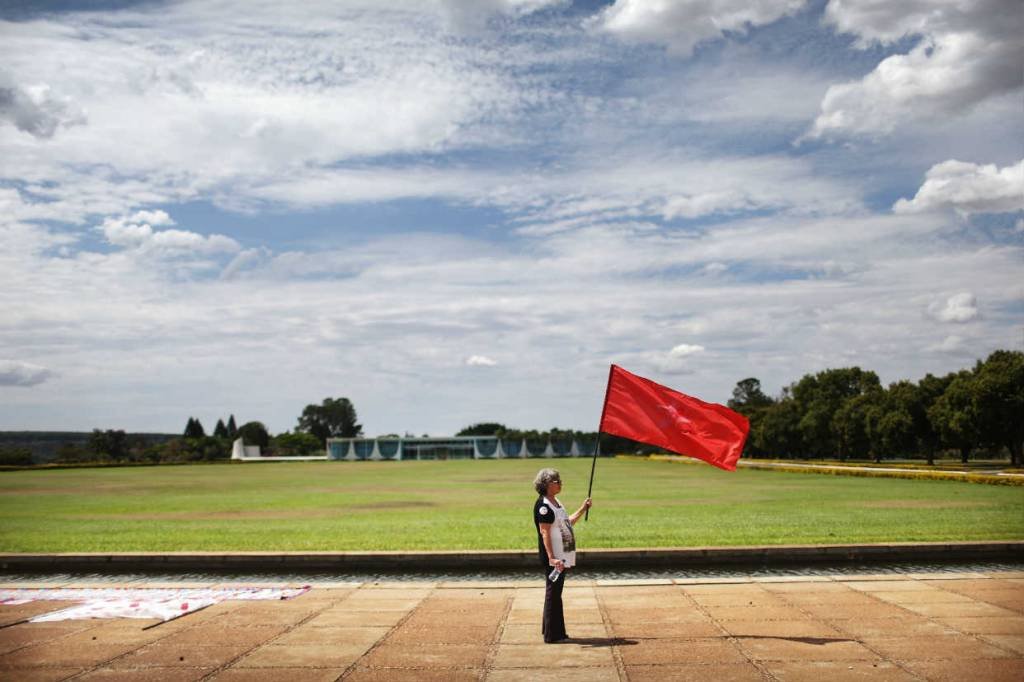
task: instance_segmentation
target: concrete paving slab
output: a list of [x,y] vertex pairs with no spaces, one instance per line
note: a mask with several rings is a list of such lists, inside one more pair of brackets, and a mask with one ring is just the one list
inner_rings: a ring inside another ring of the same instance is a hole
[[609,608],[609,618],[612,623],[622,625],[626,624],[653,623],[669,624],[674,623],[705,623],[710,622],[708,617],[696,609],[679,610],[673,609],[629,609],[623,608],[619,609]]
[[354,663],[366,652],[367,647],[362,645],[338,643],[329,645],[303,644],[280,645],[270,644],[255,649],[234,663],[232,667],[243,668],[286,668],[299,667],[346,668]]
[[203,623],[168,634],[158,627],[144,631],[165,643],[182,647],[218,645],[225,646],[239,645],[254,648],[279,636],[287,630],[287,626],[256,626],[250,625],[235,627],[224,627],[213,623]]
[[535,682],[618,682],[620,679],[618,671],[615,667],[560,667],[551,669],[529,669],[528,673],[521,669],[496,669],[491,671],[486,678],[486,682],[521,682],[525,679]]
[[203,646],[192,646],[184,647],[170,643],[158,642],[133,651],[118,661],[118,665],[130,667],[199,667],[216,668],[226,665],[251,649],[251,645]]
[[995,644],[1001,647],[1015,652],[1019,654],[1024,654],[1024,635],[1004,635],[986,634],[980,638],[984,640]]
[[[538,644],[541,640],[541,625],[539,614],[535,623],[525,624],[507,624],[501,634],[500,643],[505,644]],[[582,638],[598,638],[606,636],[606,629],[604,625],[592,624],[573,625],[570,631],[571,636]]]
[[86,680],[92,682],[192,682],[202,679],[213,672],[213,668],[162,668],[158,667],[144,668],[117,668],[111,667],[96,669],[74,679],[79,680]]
[[721,627],[725,629],[727,633],[736,637],[791,637],[814,638],[838,638],[843,637],[842,633],[822,622],[810,620],[778,620],[774,621],[729,621],[721,623]]
[[360,682],[477,682],[484,679],[484,669],[435,669],[413,668],[368,668],[358,667],[345,677],[345,681]]
[[842,594],[852,591],[847,585],[829,580],[813,579],[813,580],[789,582],[763,582],[759,585],[767,591],[773,593],[795,594],[810,593],[821,593]]
[[932,682],[962,682],[966,680],[975,680],[987,682],[1020,682],[1024,677],[1024,660],[995,659],[989,660],[976,660],[916,661],[909,661],[904,664],[909,670]]
[[486,645],[495,641],[498,629],[496,625],[483,627],[475,626],[462,626],[456,625],[433,628],[419,628],[404,626],[397,629],[386,639],[389,644],[463,644]]
[[500,644],[491,666],[496,669],[509,668],[545,669],[550,668],[579,667],[611,667],[615,664],[609,638],[597,638],[594,644],[585,645],[571,641],[555,644]]
[[298,644],[327,645],[339,644],[363,646],[367,648],[383,638],[392,629],[386,626],[314,627],[306,625],[291,629],[286,633],[273,639],[273,644],[280,645]]
[[710,680],[717,682],[761,682],[764,678],[759,670],[751,663],[737,663],[733,664],[685,665],[633,665],[625,666],[625,672],[631,682],[663,682],[667,680],[682,682],[706,682]]
[[764,662],[765,669],[780,682],[821,682],[825,680],[832,682],[915,682],[921,678],[892,663],[875,661],[852,661],[838,665],[832,662],[818,661],[783,661],[781,662]]
[[846,634],[859,638],[876,638],[918,636],[951,635],[959,634],[957,631],[941,623],[921,617],[911,615],[905,618],[868,618],[831,621],[832,625],[838,630]]
[[858,641],[843,637],[833,638],[776,637],[758,638],[738,637],[738,645],[749,658],[760,661],[828,661],[835,662],[858,661],[873,661],[882,660],[880,656]]
[[766,592],[762,594],[730,594],[726,593],[693,595],[693,600],[698,604],[705,607],[737,606],[778,607],[787,606],[786,600],[779,596]]
[[0,681],[23,682],[55,682],[69,678],[79,672],[79,668],[36,668],[34,669],[4,670],[0,670]]
[[974,601],[970,597],[950,591],[936,589],[927,591],[918,590],[906,591],[889,591],[875,593],[874,597],[890,603],[899,605],[910,604],[968,603]]
[[408,612],[393,611],[383,612],[365,612],[347,611],[343,609],[329,609],[317,615],[303,624],[303,626],[318,627],[363,626],[393,626],[406,617]]
[[793,606],[710,606],[705,608],[711,617],[719,621],[742,620],[758,620],[762,621],[781,620],[799,620],[805,615],[801,610]]
[[217,673],[211,679],[218,682],[334,682],[345,672],[345,668],[237,668],[231,667]]
[[868,580],[846,581],[844,584],[850,588],[867,592],[881,592],[888,591],[903,592],[913,590],[917,590],[926,591],[936,589],[934,586],[930,585],[925,582],[908,579],[901,579],[897,580],[889,579],[883,580]]
[[[634,623],[626,624],[612,623],[611,628],[612,635],[618,637],[650,639],[669,638],[683,638],[688,639],[714,637],[721,636],[722,632],[720,627],[708,620],[702,622],[680,623]],[[579,631],[579,627],[573,627],[573,635]]]
[[907,604],[902,607],[909,611],[930,617],[955,617],[960,616],[971,617],[1005,617],[1018,615],[1015,611],[983,602],[973,601],[975,602],[950,604],[946,603],[932,604]]
[[739,663],[748,662],[746,658],[733,643],[724,638],[677,639],[667,638],[636,640],[636,644],[618,647],[623,662],[626,666],[646,664],[697,664],[720,663]]
[[843,587],[843,591],[831,592],[787,592],[780,595],[786,602],[796,605],[826,606],[835,605],[871,607],[878,603],[878,596],[856,591]]
[[41,667],[67,667],[90,668],[95,665],[118,657],[134,649],[137,645],[129,644],[82,644],[73,648],[60,646],[59,639],[57,644],[46,643],[32,645],[0,656],[0,670]]
[[373,668],[403,667],[430,668],[483,668],[489,649],[484,645],[450,644],[433,646],[384,643],[373,650],[359,661],[360,665]]
[[88,624],[81,621],[70,621],[68,622],[42,623],[25,623],[0,630],[0,655],[34,644],[48,642],[88,629]]
[[863,638],[864,644],[891,660],[974,659],[1013,658],[1013,654],[973,637],[958,635],[920,636],[890,638]]
[[[915,615],[906,608],[876,600],[867,603],[859,604],[805,603],[798,608],[818,618],[833,620],[856,620],[868,618],[887,618],[902,619]],[[956,606],[967,606],[965,605],[952,605]]]
[[1024,635],[1024,617],[959,617],[957,618],[939,618],[935,620],[947,626],[963,632],[975,634],[995,634]]

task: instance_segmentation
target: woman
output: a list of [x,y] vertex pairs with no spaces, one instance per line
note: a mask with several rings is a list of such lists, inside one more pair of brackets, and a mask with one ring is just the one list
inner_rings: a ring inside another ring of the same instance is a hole
[[[534,507],[534,518],[538,536],[538,550],[546,581],[545,597],[542,626],[542,634],[546,643],[553,643],[568,639],[563,616],[562,591],[567,570],[575,565],[575,541],[572,527],[584,512],[591,507],[591,499],[587,498],[574,514],[569,515],[556,497],[563,487],[558,470],[546,468],[539,471],[534,482],[538,497]],[[550,579],[552,568],[559,573],[554,580]]]

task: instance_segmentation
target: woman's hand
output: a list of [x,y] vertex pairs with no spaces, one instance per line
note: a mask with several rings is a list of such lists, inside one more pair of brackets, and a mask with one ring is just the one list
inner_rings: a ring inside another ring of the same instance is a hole
[[588,510],[592,505],[592,499],[589,497],[584,500],[584,501],[582,505],[582,509],[584,510]]
[[560,559],[549,559],[549,566],[556,568],[560,571],[565,571],[564,561]]

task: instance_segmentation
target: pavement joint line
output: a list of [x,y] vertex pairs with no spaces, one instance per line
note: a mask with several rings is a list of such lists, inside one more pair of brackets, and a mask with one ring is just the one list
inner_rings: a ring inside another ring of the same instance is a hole
[[507,619],[512,609],[516,593],[518,588],[514,588],[511,593],[506,597],[504,609],[492,642],[488,649],[484,662],[481,680],[485,682],[492,672],[494,661],[496,660],[504,633],[508,624]]
[[[840,621],[826,621],[828,626],[833,628],[848,638],[858,643],[866,649],[877,656],[883,661],[891,663],[904,672],[919,680],[924,680],[924,677],[908,668],[900,661],[894,658],[890,658],[871,646],[839,624]],[[784,595],[780,595],[782,599],[801,612],[815,621],[820,621],[819,617],[807,610],[800,604],[787,599]],[[861,593],[881,604],[896,606],[913,615],[920,616],[901,606],[887,602],[870,593]]]
[[606,635],[612,642],[611,651],[617,674],[620,682],[628,682],[628,676],[626,672],[620,649],[616,641],[614,627],[602,596],[600,596],[596,585],[591,587],[601,616]]
[[[970,632],[964,629],[949,625],[937,620],[938,617],[929,616],[925,616],[929,621],[934,622],[938,625],[943,627],[952,629],[956,631],[962,636],[966,636],[990,646],[993,646],[1016,657],[1020,655],[1020,652],[1005,645],[995,640],[986,639],[986,633],[978,633]],[[939,589],[948,593],[963,596],[967,596],[974,601],[981,602],[987,604],[991,603],[981,598],[968,595],[960,595],[960,593],[939,586],[935,586]]]
[[342,680],[351,675],[358,667],[360,661],[366,659],[370,654],[376,650],[393,634],[413,616],[421,607],[426,600],[437,591],[437,584],[432,584],[429,591],[426,596],[421,597],[418,603],[411,609],[393,626],[386,632],[354,661],[337,677],[335,682]]
[[[344,601],[351,594],[346,594],[338,600],[323,608],[310,614],[305,618],[293,624],[277,635],[262,643],[252,647],[203,676],[200,680],[206,680],[226,670],[235,663],[254,651],[264,646],[268,645],[319,615],[331,605]],[[197,626],[193,625],[185,629],[191,629]],[[302,594],[294,599],[301,598]]]
[[762,663],[751,658],[739,644],[738,639],[731,634],[719,620],[714,617],[706,607],[699,602],[681,586],[677,586],[683,597],[688,601],[700,612],[711,621],[724,637],[747,662],[758,671],[763,680],[770,682],[777,682],[778,678],[772,674],[768,668]]

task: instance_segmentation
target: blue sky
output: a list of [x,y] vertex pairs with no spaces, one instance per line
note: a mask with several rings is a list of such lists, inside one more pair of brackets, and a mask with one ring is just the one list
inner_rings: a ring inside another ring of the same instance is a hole
[[1022,91],[1024,9],[1016,1],[881,3],[874,0],[725,0],[587,3],[544,0],[274,3],[222,1],[27,3],[0,11],[0,429],[118,429],[179,432],[189,416],[263,421],[276,433],[293,427],[303,405],[334,395],[352,398],[368,433],[452,433],[471,422],[497,420],[522,428],[596,428],[608,365],[612,362],[707,400],[725,402],[737,380],[755,375],[772,394],[809,371],[854,364],[877,371],[886,382],[960,369],[995,349],[1024,345],[1024,117]]

